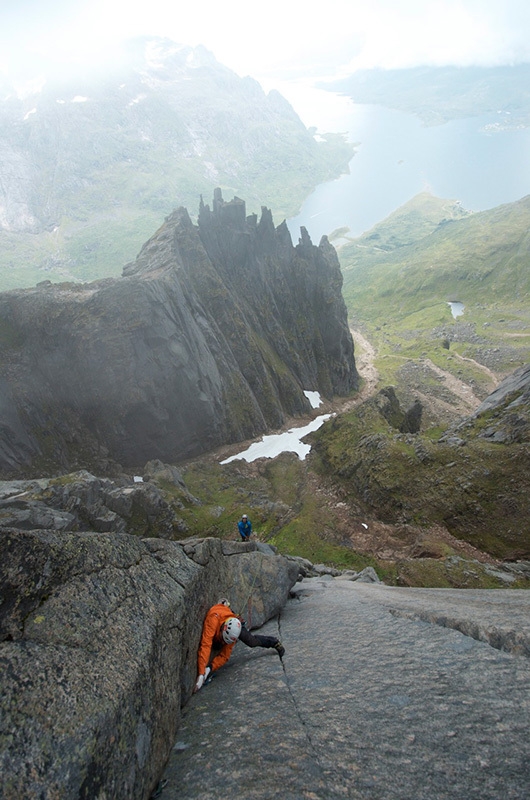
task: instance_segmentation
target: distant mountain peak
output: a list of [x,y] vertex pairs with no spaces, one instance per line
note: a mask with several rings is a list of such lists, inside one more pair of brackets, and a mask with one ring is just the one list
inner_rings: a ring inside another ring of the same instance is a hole
[[195,208],[199,195],[210,196],[215,186],[221,186],[228,192],[246,197],[252,211],[265,202],[281,218],[294,215],[314,186],[345,171],[353,149],[345,140],[318,144],[288,103],[271,92],[268,96],[254,79],[242,79],[220,63],[204,46],[191,47],[160,37],[143,37],[128,41],[121,53],[95,71],[73,72],[22,83],[17,91],[4,85],[0,101],[0,289],[33,284],[43,280],[87,280],[119,274],[124,264],[130,261],[151,233],[176,206]]

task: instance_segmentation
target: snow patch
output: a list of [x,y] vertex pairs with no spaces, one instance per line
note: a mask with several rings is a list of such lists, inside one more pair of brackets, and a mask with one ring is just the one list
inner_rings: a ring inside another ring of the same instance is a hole
[[23,119],[24,119],[25,122],[31,115],[36,113],[38,109],[34,108],[27,112]]
[[310,403],[312,408],[318,408],[322,403],[322,401],[319,393],[315,391],[304,391],[304,395],[306,396]]
[[227,464],[235,460],[240,459],[251,462],[259,458],[273,458],[283,452],[295,452],[302,461],[311,451],[311,446],[300,441],[301,439],[311,432],[317,430],[328,419],[333,415],[327,414],[316,418],[306,426],[291,429],[283,433],[264,436],[261,441],[254,443],[246,450],[220,462],[222,464]]

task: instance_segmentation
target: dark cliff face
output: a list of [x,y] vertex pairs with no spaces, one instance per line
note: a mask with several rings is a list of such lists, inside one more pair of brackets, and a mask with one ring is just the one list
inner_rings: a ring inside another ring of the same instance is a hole
[[358,377],[341,289],[342,281],[336,253],[325,239],[316,248],[303,230],[300,244],[294,248],[285,224],[275,228],[269,210],[263,209],[261,219],[245,216],[245,204],[238,199],[226,204],[217,191],[212,210],[202,204],[197,227],[183,208],[173,213],[119,278],[81,285],[46,285],[0,294],[0,409],[0,468],[3,476],[94,466],[104,470],[113,460],[125,466],[140,466],[152,457],[173,462],[223,444],[248,438],[282,425],[285,415],[296,415],[310,410],[303,390],[317,390],[327,397],[346,394],[357,387]]

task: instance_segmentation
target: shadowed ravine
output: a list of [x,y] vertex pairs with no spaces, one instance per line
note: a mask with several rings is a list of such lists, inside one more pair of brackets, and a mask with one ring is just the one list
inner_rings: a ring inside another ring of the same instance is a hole
[[[327,579],[308,580],[294,588],[302,595],[289,601],[278,619],[261,630],[279,633],[287,650],[282,663],[271,651],[251,651],[239,644],[231,661],[185,708],[183,724],[158,791],[163,800],[236,797],[290,800],[340,798],[424,800],[527,798],[530,775],[528,725],[530,673],[530,594],[520,591],[413,590]],[[475,635],[512,650],[507,653],[476,639]],[[454,630],[458,621],[472,636]]]

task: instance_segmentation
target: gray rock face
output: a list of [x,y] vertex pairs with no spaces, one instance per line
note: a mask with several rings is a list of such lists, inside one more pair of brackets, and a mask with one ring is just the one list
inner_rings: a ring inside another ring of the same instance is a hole
[[[122,476],[115,480],[97,477],[86,471],[81,471],[53,479],[40,479],[36,481],[0,481],[0,527],[10,527],[23,530],[49,530],[127,533],[145,537],[155,536],[172,539],[187,532],[187,527],[180,514],[184,502],[196,505],[200,502],[190,494],[176,468],[154,461],[147,464],[145,470],[145,480],[133,481],[130,477]],[[150,482],[150,478],[162,480],[173,489],[169,498],[155,483]]]
[[481,435],[484,438],[494,442],[509,444],[513,442],[530,442],[530,422],[528,410],[530,406],[530,365],[525,365],[515,371],[504,379],[494,392],[487,397],[475,411],[475,417],[488,412],[493,412],[493,417],[490,425],[484,429]]
[[530,441],[530,365],[524,365],[505,378],[497,387],[477,408],[472,415],[465,418],[454,428],[449,429],[440,439],[451,444],[457,444],[465,443],[457,434],[466,435],[467,430],[472,428],[477,419],[487,417],[488,423],[478,433],[479,437],[491,442],[501,444],[524,443]]
[[214,538],[177,543],[158,539],[141,540],[131,536],[6,530],[0,532],[2,559],[0,566],[0,672],[2,676],[2,726],[0,734],[0,795],[7,800],[27,798],[148,798],[169,755],[180,720],[181,705],[189,698],[196,676],[196,657],[205,611],[222,596],[227,596],[238,613],[251,602],[253,627],[279,613],[299,572],[294,565],[278,555],[259,552],[253,543],[222,543]]
[[302,581],[319,588],[287,603],[278,620],[268,622],[265,633],[280,635],[287,652],[281,661],[242,647],[204,690],[190,700],[164,778],[163,800],[202,798],[210,800],[245,797],[254,800],[391,800],[464,800],[468,798],[527,800],[530,775],[528,752],[529,621],[530,593],[516,590],[413,590],[347,581],[325,576]]
[[475,411],[474,416],[479,416],[482,412],[493,409],[505,403],[507,399],[511,400],[511,404],[507,406],[507,410],[511,410],[521,405],[530,403],[530,364],[518,369],[504,379],[499,385],[480,405]]
[[266,208],[260,220],[245,217],[245,204],[238,200],[225,204],[217,191],[212,211],[202,204],[198,226],[194,225],[183,207],[171,215],[120,278],[81,285],[45,285],[29,290],[17,290],[0,295],[3,357],[0,362],[0,407],[4,410],[0,433],[0,470],[4,477],[65,472],[85,467],[108,473],[116,462],[133,468],[155,458],[171,463],[226,443],[247,439],[283,424],[285,416],[311,412],[304,390],[315,390],[328,397],[347,394],[359,384],[341,288],[342,280],[337,255],[325,237],[317,248],[303,231],[300,243],[294,248],[285,223],[276,229]]
[[420,400],[415,400],[412,406],[405,411],[402,410],[394,389],[391,385],[379,391],[375,398],[375,404],[381,414],[387,421],[391,425],[402,433],[418,433],[420,429],[423,409]]

